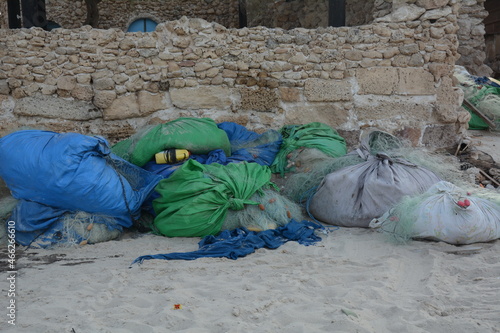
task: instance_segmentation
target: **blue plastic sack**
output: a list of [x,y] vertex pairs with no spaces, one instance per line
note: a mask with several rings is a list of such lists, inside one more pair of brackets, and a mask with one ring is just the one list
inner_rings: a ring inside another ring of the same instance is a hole
[[16,199],[23,199],[43,204],[55,208],[71,211],[83,211],[89,213],[97,213],[115,217],[131,216],[127,222],[123,222],[123,226],[128,227],[132,225],[132,217],[140,214],[141,205],[157,184],[161,177],[129,163],[112,154],[105,138],[88,136],[76,133],[59,133],[36,130],[24,130],[12,133],[0,139],[0,174]]

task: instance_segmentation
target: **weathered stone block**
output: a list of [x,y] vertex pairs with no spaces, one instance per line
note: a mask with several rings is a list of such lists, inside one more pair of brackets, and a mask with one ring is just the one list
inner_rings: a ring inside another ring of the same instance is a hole
[[96,107],[103,108],[107,108],[111,106],[112,102],[116,99],[117,95],[116,95],[115,91],[111,90],[105,91],[107,90],[103,90],[101,91],[95,91],[93,102]]
[[108,108],[104,109],[103,116],[104,120],[112,120],[125,119],[137,117],[141,116],[138,103],[136,94],[131,94],[122,96],[114,100]]
[[76,79],[77,83],[84,84],[90,84],[91,80],[91,75],[89,74],[78,74],[77,76],[76,74]]
[[7,81],[8,80],[2,79],[4,80],[0,80],[0,94],[4,95],[8,95],[10,93],[10,89],[8,84]]
[[110,90],[114,89],[115,85],[115,83],[113,79],[111,78],[101,78],[93,81],[95,82],[93,83],[94,89],[99,90]]
[[170,95],[173,105],[182,109],[203,109],[207,108],[222,109],[226,109],[230,107],[231,103],[231,93],[229,88],[220,86],[212,87],[207,86],[205,87],[176,89],[171,86]]
[[451,14],[452,14],[452,8],[450,7],[443,7],[445,8],[440,8],[428,11],[427,11],[422,15],[420,19],[423,21],[424,20],[437,20],[441,18],[443,18]]
[[279,89],[281,97],[282,102],[296,102],[300,101],[300,90],[296,88],[284,87],[280,87]]
[[400,68],[399,71],[399,81],[396,87],[395,91],[397,94],[408,95],[433,95],[436,93],[436,89],[434,86],[434,76],[429,72],[423,69],[419,68]]
[[358,93],[362,95],[366,94],[385,95],[391,95],[396,89],[399,80],[398,75],[398,70],[395,68],[367,68],[365,69],[360,69],[356,70],[356,77],[358,81],[359,88],[360,88]]
[[69,91],[74,89],[76,85],[76,78],[73,76],[61,76],[57,81],[57,88],[61,90],[65,90]]
[[450,0],[417,0],[416,4],[421,7],[425,8],[426,9],[430,9],[439,8],[444,6],[448,4]]
[[169,108],[165,100],[165,96],[163,93],[157,94],[150,93],[145,91],[141,91],[137,93],[139,107],[141,114],[146,115],[154,112],[159,110],[163,110]]
[[89,120],[101,117],[101,112],[95,108],[92,104],[84,101],[62,99],[54,96],[50,96],[39,94],[34,95],[34,96],[22,98],[18,100],[14,109],[14,114],[20,116],[49,118],[54,119],[81,120]]
[[410,5],[405,5],[400,7],[393,12],[383,17],[375,19],[375,22],[398,22],[413,21],[419,18],[426,10],[423,8],[412,4]]
[[438,119],[444,122],[453,122],[457,121],[459,114],[460,109],[463,99],[463,91],[457,87],[453,87],[452,79],[448,77],[443,77],[441,84],[436,90],[436,104],[435,111]]
[[94,95],[93,88],[89,85],[76,85],[75,90],[74,88],[71,92],[71,96],[79,100],[87,101],[91,101]]
[[357,116],[357,120],[361,122],[369,122],[373,120],[384,120],[396,122],[402,121],[406,123],[413,121],[421,122],[424,120],[430,120],[433,112],[433,99],[429,97],[405,97],[393,95],[394,96],[359,96],[355,101],[354,109]]
[[244,110],[267,111],[272,111],[279,106],[279,98],[275,89],[270,89],[262,88],[258,89],[244,88],[240,88],[239,91],[241,95],[241,108]]
[[345,54],[345,58],[352,61],[360,61],[363,59],[363,55],[361,51],[357,50],[350,50],[352,51],[347,51]]
[[344,101],[348,101],[352,100],[353,95],[351,83],[346,80],[331,80],[313,79],[309,79],[305,81],[304,91],[304,95],[308,101],[317,102],[327,102]]
[[349,121],[349,110],[341,105],[330,103],[316,103],[311,105],[299,104],[286,108],[285,113],[285,124],[304,124],[310,122],[312,118],[315,121],[324,123],[334,128],[336,128]]

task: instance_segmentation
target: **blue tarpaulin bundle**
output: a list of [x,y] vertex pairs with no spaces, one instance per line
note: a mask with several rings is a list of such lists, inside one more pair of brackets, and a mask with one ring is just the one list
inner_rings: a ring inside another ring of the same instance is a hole
[[134,260],[132,264],[141,263],[145,260],[155,259],[172,260],[193,260],[204,257],[225,257],[231,259],[237,259],[252,253],[257,249],[262,248],[275,249],[289,241],[296,241],[303,245],[313,245],[322,239],[314,233],[319,229],[326,230],[320,224],[308,221],[298,222],[292,219],[291,222],[283,226],[276,229],[271,229],[259,232],[250,231],[244,228],[239,228],[231,231],[226,230],[215,236],[210,235],[203,238],[199,243],[199,249],[193,252],[150,255],[141,256]]
[[[76,133],[59,133],[37,130],[21,130],[8,135],[0,139],[0,174],[9,188],[14,198],[21,200],[15,210],[14,215],[18,226],[16,234],[21,240],[23,232],[40,234],[50,229],[64,214],[81,212],[105,216],[115,221],[117,229],[132,227],[133,219],[139,217],[142,204],[157,184],[161,177],[131,164],[112,154],[105,138],[88,136]],[[30,241],[28,235],[26,242]]]

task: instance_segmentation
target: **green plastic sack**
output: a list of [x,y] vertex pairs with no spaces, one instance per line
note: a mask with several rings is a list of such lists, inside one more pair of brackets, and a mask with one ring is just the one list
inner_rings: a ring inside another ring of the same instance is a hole
[[283,142],[277,155],[271,167],[272,173],[279,173],[283,175],[291,169],[287,167],[287,155],[297,149],[302,148],[315,148],[321,151],[331,157],[339,157],[347,154],[347,148],[345,139],[338,134],[338,132],[326,124],[318,122],[313,122],[303,125],[288,125],[283,127],[280,131],[283,137]]
[[231,155],[230,142],[225,130],[219,129],[215,121],[209,118],[177,118],[179,119],[142,130],[129,138],[119,142],[112,147],[113,153],[134,164],[142,167],[153,158],[155,154],[170,148],[179,149],[187,149],[193,154],[206,154],[213,150],[220,149],[224,150],[227,156]]
[[265,187],[270,185],[271,172],[269,167],[254,163],[231,163],[227,165],[221,165],[216,163],[205,165],[191,159],[186,162],[168,178],[161,180],[155,189],[161,196],[153,201],[153,207],[157,215],[154,221],[154,231],[162,235],[170,237],[202,237],[219,233],[224,222],[229,209],[234,210],[244,209],[246,205],[258,205],[259,203],[248,199],[253,195]]

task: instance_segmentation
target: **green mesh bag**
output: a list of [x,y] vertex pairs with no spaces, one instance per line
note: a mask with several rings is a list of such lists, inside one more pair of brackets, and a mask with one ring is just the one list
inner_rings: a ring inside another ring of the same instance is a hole
[[347,154],[347,149],[345,139],[340,136],[336,130],[325,124],[318,122],[313,122],[303,125],[288,125],[283,127],[280,131],[283,138],[283,142],[277,155],[271,166],[272,172],[283,175],[290,170],[287,160],[287,156],[295,150],[301,148],[314,148],[331,157],[338,157]]
[[170,148],[179,149],[187,149],[193,154],[206,154],[213,150],[220,149],[224,150],[227,156],[231,156],[231,148],[229,138],[224,130],[219,129],[215,121],[209,118],[178,118],[176,120],[143,129],[129,138],[119,142],[112,147],[113,153],[134,164],[142,167],[153,158],[155,154]]
[[215,235],[220,232],[229,210],[242,210],[247,205],[259,205],[259,202],[250,199],[253,195],[272,185],[270,180],[271,174],[269,167],[254,163],[231,163],[227,165],[221,165],[216,163],[205,165],[193,160],[188,160],[168,178],[161,180],[155,189],[161,196],[153,201],[153,207],[157,216],[154,221],[154,231],[162,235],[170,237],[203,237],[209,235]]

